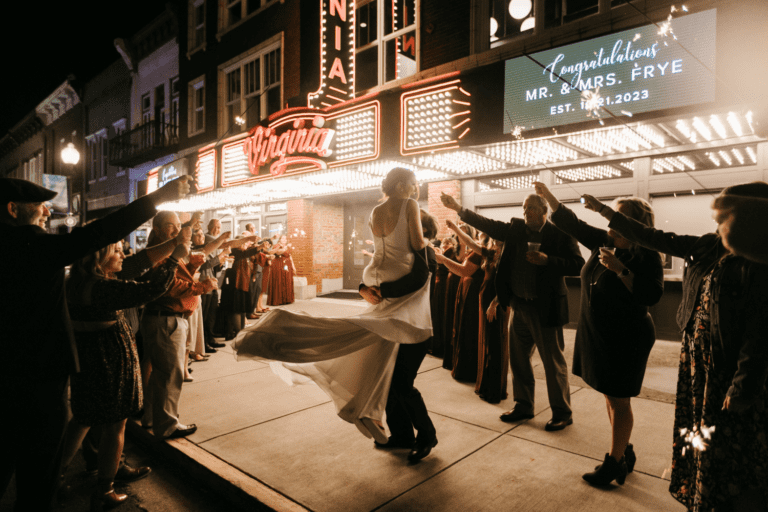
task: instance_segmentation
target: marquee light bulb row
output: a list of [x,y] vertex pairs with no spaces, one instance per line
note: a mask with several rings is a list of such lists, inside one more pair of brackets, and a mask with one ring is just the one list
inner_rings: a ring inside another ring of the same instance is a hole
[[609,165],[596,165],[586,167],[564,170],[559,170],[555,172],[558,183],[563,183],[567,180],[572,182],[579,181],[590,181],[626,177],[632,177],[632,171],[623,171]]
[[248,162],[248,157],[243,150],[244,140],[240,140],[231,144],[224,146],[222,150],[223,159],[222,164],[226,177],[227,184],[247,179],[252,176],[249,169]]
[[211,150],[205,153],[200,154],[198,160],[196,168],[196,183],[198,190],[211,190],[215,187],[216,164],[216,150]]
[[505,166],[502,162],[473,153],[464,151],[457,151],[446,154],[431,154],[414,158],[414,162],[421,166],[447,171],[463,175],[468,174],[473,174],[492,171],[505,168]]
[[653,160],[652,167],[653,171],[658,173],[671,172],[681,172],[687,169],[690,170],[696,170],[696,165],[693,159],[685,155],[678,155],[678,156],[659,158]]
[[539,140],[535,141],[530,141],[508,142],[491,146],[486,148],[486,155],[518,166],[525,167],[545,163],[573,160],[580,156],[576,151],[572,149],[548,140]]
[[572,134],[567,137],[567,142],[597,156],[601,156],[653,148],[655,146],[664,147],[666,140],[654,127],[647,125],[642,125],[631,129],[623,127]]
[[754,129],[752,122],[752,112],[750,111],[744,117],[734,112],[729,112],[726,116],[726,123],[724,123],[718,115],[712,115],[707,118],[695,117],[690,120],[677,120],[675,127],[681,134],[693,143],[696,143],[703,140],[707,141],[720,140],[732,137],[740,137],[746,134],[754,134]]
[[498,188],[512,190],[533,188],[533,183],[539,179],[539,173],[529,174],[507,177],[491,180],[489,185],[483,182],[480,182],[480,192],[500,189]]
[[406,101],[406,113],[407,147],[411,148],[452,141],[451,117],[454,112],[451,96],[451,90],[437,93],[429,94]]

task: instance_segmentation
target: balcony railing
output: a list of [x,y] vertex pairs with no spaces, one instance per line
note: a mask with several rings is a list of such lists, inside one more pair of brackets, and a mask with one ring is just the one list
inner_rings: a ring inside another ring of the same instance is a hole
[[109,158],[111,166],[132,167],[145,161],[154,159],[166,153],[178,144],[178,126],[161,120],[156,120],[141,125],[128,132],[121,134],[109,140]]

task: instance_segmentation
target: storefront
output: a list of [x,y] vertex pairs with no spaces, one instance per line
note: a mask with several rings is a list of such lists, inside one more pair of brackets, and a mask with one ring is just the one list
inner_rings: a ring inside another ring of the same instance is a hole
[[[445,75],[347,100],[349,92],[341,88],[342,66],[307,100],[312,107],[282,110],[247,132],[200,149],[190,170],[197,178],[198,194],[171,206],[178,211],[207,211],[207,218],[221,218],[225,228],[240,234],[247,222],[253,222],[264,236],[282,234],[293,243],[296,267],[322,294],[340,288],[355,288],[367,259],[363,252],[371,235],[366,219],[380,197],[380,181],[392,167],[412,168],[421,184],[421,206],[442,219],[451,217],[439,202],[440,191],[446,191],[485,216],[505,220],[518,215],[535,179],[547,183],[564,202],[574,202],[585,192],[604,199],[635,195],[652,201],[660,228],[698,235],[714,229],[708,211],[711,194],[737,182],[766,179],[768,148],[757,119],[767,103],[737,92],[739,77],[718,78],[731,27],[720,23],[714,9],[678,17],[663,35],[655,24]],[[670,282],[682,276],[682,262],[667,261]],[[578,213],[599,225],[600,221],[578,208]]]

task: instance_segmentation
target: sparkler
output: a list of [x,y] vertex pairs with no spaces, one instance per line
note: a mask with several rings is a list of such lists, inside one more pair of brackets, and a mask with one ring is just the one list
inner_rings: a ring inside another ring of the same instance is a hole
[[702,425],[700,429],[695,425],[691,431],[686,428],[680,429],[680,435],[686,445],[682,450],[682,455],[684,456],[689,448],[695,451],[705,451],[708,446],[707,442],[711,439],[712,434],[715,430],[715,426],[709,427]]
[[588,117],[600,118],[600,110],[604,101],[599,93],[599,87],[594,90],[589,89],[582,91],[581,96],[584,108],[587,112]]
[[515,126],[511,132],[512,137],[513,137],[518,140],[522,139],[522,129],[524,129],[520,126]]

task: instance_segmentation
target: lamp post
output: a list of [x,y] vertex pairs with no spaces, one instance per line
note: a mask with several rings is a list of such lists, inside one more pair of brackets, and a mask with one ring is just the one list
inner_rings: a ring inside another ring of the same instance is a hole
[[[62,150],[61,155],[62,162],[66,164],[71,165],[74,172],[74,166],[80,161],[80,154],[72,142],[69,142],[66,147]],[[85,225],[85,173],[83,173],[83,189],[81,193],[81,210],[80,214],[81,218],[81,225]],[[69,222],[66,224],[71,228]]]

